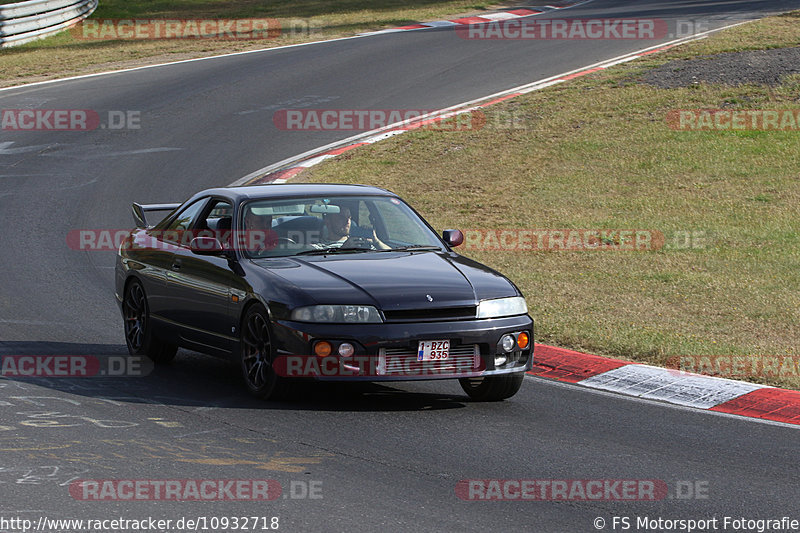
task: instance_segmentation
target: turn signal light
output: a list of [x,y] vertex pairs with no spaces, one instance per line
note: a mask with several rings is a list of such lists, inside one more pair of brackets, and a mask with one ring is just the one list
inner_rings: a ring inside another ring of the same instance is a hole
[[326,357],[332,353],[332,346],[329,342],[325,341],[319,341],[314,346],[314,351],[317,356],[322,357]]
[[528,347],[530,340],[529,336],[527,332],[522,332],[518,335],[517,340],[517,344],[519,348],[524,350]]

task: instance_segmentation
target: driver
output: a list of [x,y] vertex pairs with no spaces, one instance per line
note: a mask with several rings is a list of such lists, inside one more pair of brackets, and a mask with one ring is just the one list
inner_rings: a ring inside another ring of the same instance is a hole
[[244,228],[243,248],[249,252],[256,253],[274,249],[277,243],[277,234],[271,229],[272,225],[272,214],[258,214],[251,209],[246,211],[244,219]]
[[339,213],[328,213],[324,215],[324,224],[320,242],[314,245],[315,248],[338,248],[363,247],[366,243],[370,249],[390,249],[390,247],[381,241],[377,236],[374,227],[370,238],[353,236],[350,233],[352,224],[350,207],[339,205]]

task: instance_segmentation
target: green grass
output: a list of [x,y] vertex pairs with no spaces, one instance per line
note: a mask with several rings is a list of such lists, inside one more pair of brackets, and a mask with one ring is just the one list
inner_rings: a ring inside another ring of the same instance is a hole
[[[486,108],[487,124],[483,129],[465,132],[416,131],[354,150],[305,172],[299,179],[323,182],[366,183],[392,189],[413,203],[436,228],[491,229],[607,228],[659,230],[666,236],[664,248],[649,252],[575,251],[461,251],[511,276],[525,294],[536,325],[536,341],[658,365],[677,355],[800,355],[800,168],[800,132],[688,132],[669,129],[665,115],[675,109],[719,108],[724,101],[736,108],[775,109],[799,107],[797,77],[776,88],[709,86],[661,90],[635,81],[647,70],[673,59],[730,51],[800,43],[797,13],[731,29],[705,40]],[[756,381],[800,389],[800,377],[750,377]]]
[[280,20],[280,27],[286,29],[278,38],[246,40],[196,39],[162,40],[113,40],[91,41],[77,39],[70,30],[39,41],[11,48],[0,49],[0,86],[5,86],[152,63],[241,51],[354,35],[360,32],[478,12],[494,5],[470,0],[386,0],[379,2],[363,0],[282,0],[266,2],[261,0],[102,0],[90,19],[209,19],[272,18]]

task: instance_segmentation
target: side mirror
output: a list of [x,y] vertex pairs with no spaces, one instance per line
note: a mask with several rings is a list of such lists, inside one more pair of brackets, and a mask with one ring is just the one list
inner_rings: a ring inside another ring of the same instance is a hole
[[191,251],[195,254],[200,255],[223,255],[225,252],[222,245],[219,240],[213,237],[200,236],[192,239],[189,246]]
[[464,235],[460,230],[456,229],[448,229],[443,231],[442,236],[446,244],[452,247],[456,247],[464,243]]

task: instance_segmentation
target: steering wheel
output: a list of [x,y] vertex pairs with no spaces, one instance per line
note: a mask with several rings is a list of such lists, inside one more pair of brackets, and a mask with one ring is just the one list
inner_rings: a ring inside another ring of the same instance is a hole
[[357,236],[353,236],[348,239],[352,245],[356,246],[360,246],[367,245],[371,249],[375,246],[371,239],[365,237]]

